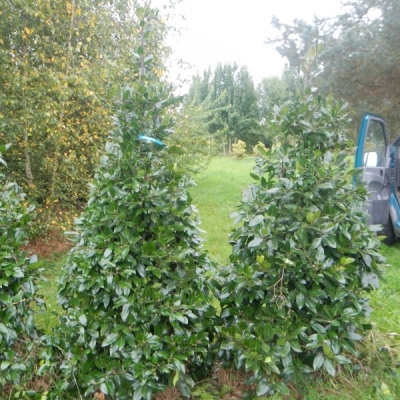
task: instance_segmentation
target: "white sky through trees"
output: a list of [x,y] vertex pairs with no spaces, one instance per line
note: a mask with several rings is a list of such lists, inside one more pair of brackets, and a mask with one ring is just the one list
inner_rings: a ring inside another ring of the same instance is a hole
[[[181,29],[182,34],[180,38],[175,37],[169,41],[175,51],[171,61],[171,79],[176,80],[178,75],[177,60],[181,59],[191,65],[191,69],[180,72],[180,76],[189,77],[209,67],[213,71],[218,63],[231,63],[236,62],[239,66],[246,65],[255,83],[260,82],[262,78],[270,76],[281,76],[285,62],[277,52],[264,43],[267,38],[277,36],[278,32],[271,27],[271,20],[274,14],[281,22],[290,23],[296,18],[311,22],[314,16],[323,17],[334,16],[341,12],[341,0],[183,0],[176,7],[176,13],[184,16],[185,20],[178,17],[170,22]],[[166,0],[153,0],[152,4],[157,7],[168,1]]]

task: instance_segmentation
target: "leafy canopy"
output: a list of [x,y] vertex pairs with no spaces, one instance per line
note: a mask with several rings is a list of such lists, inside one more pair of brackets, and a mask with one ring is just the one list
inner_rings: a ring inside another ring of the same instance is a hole
[[398,21],[400,17],[400,3],[395,0],[357,0],[344,3],[343,11],[335,18],[323,19],[316,19],[310,24],[296,19],[292,24],[283,24],[274,18],[273,23],[280,32],[278,39],[270,40],[282,56],[286,57],[291,67],[297,69],[298,75],[305,80],[307,86],[317,86],[321,94],[326,96],[329,92],[349,102],[351,114],[356,122],[365,111],[377,113],[385,116],[389,123],[391,133],[395,135],[400,126],[398,107],[400,96],[398,81],[400,76],[400,50],[397,43],[400,32]]
[[[109,0],[38,1],[34,0],[16,1],[0,0],[0,142],[15,144],[5,156],[14,180],[22,186],[32,201],[37,202],[39,215],[60,205],[64,207],[84,201],[88,193],[88,183],[92,180],[95,167],[103,149],[111,124],[109,111],[122,86],[138,78],[138,71],[131,73],[143,48],[141,41],[142,33],[152,62],[152,74],[162,74],[162,61],[168,52],[163,39],[167,27],[158,12],[152,15],[153,28],[144,32],[132,15],[132,8],[139,5],[141,1]],[[145,64],[150,59],[142,59]]]

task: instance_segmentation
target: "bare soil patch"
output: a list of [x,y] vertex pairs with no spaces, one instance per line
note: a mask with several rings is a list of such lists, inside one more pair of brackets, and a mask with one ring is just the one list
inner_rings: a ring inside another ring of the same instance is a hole
[[53,230],[44,236],[39,237],[32,240],[29,243],[24,249],[31,254],[36,254],[40,258],[49,258],[54,254],[61,253],[65,253],[72,247],[73,243],[60,231],[56,230]]

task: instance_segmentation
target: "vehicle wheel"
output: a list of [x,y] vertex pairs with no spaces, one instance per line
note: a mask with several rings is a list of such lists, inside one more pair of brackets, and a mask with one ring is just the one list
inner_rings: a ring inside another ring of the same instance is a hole
[[386,238],[382,241],[387,245],[392,245],[396,243],[397,239],[394,229],[392,221],[390,216],[389,215],[388,223],[384,225],[384,229],[382,230],[380,234],[386,236]]

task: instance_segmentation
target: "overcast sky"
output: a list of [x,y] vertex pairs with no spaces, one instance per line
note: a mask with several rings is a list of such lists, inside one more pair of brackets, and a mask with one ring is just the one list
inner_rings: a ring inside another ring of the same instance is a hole
[[[181,38],[174,38],[170,43],[174,50],[171,75],[175,79],[178,73],[176,67],[176,59],[182,59],[192,65],[192,69],[183,74],[189,77],[209,67],[213,70],[218,63],[235,63],[247,66],[256,85],[263,77],[274,76],[281,76],[283,69],[284,61],[277,52],[264,43],[267,37],[275,37],[279,33],[271,27],[271,20],[274,14],[283,22],[290,23],[296,18],[311,22],[314,15],[324,17],[337,15],[341,10],[341,0],[184,0],[176,7],[176,12],[185,16],[185,21],[178,17],[173,23],[183,29]],[[153,5],[161,5],[164,0],[154,0]]]

